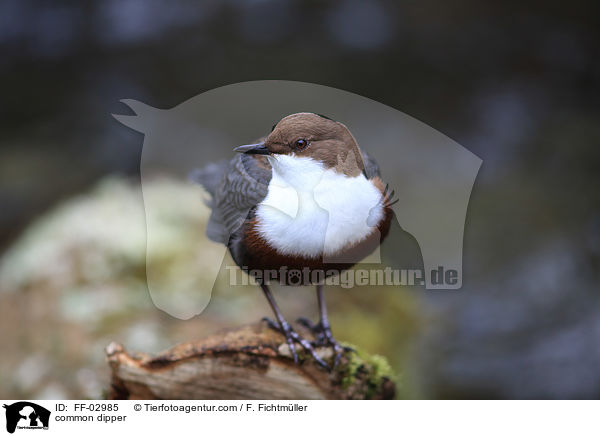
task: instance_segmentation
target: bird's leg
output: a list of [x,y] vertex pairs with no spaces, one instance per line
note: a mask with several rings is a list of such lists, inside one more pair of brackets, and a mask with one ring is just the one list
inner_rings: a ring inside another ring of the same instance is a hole
[[349,347],[343,347],[335,339],[332,334],[327,312],[325,298],[322,284],[318,284],[316,288],[320,319],[319,323],[315,324],[307,318],[302,317],[297,319],[297,322],[312,331],[314,338],[313,344],[316,346],[332,346],[335,354],[334,363],[334,368],[338,364],[343,354],[343,350],[352,351],[354,350]]
[[335,354],[333,367],[335,368],[338,364],[343,354],[344,348],[335,339],[332,334],[327,312],[326,303],[323,288],[323,283],[316,284],[316,288],[320,318],[320,322],[319,322],[326,344],[332,346]]
[[309,352],[319,365],[325,368],[329,369],[328,365],[321,357],[317,355],[314,348],[310,342],[303,338],[296,332],[292,328],[287,322],[280,311],[270,290],[266,284],[261,283],[261,287],[277,319],[277,323],[267,318],[262,318],[268,323],[269,327],[283,334],[285,337],[291,353],[293,357],[295,364],[298,364],[298,356],[296,351],[294,342],[299,343],[305,350]]
[[269,288],[266,284],[262,283],[260,285],[262,290],[270,305],[277,319],[277,325],[273,322],[269,322],[269,326],[274,329],[280,331],[286,338],[289,348],[294,360],[295,364],[299,363],[298,362],[298,357],[297,353],[295,349],[294,340],[291,334],[291,327],[284,318],[276,303],[274,298]]
[[300,317],[295,321],[299,324],[303,326],[312,332],[314,339],[313,343],[318,346],[319,345],[326,345],[326,339],[322,329],[319,323],[315,323],[309,319],[305,317]]

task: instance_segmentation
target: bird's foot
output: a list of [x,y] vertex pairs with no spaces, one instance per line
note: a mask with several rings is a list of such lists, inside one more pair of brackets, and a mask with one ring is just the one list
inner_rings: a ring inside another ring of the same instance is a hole
[[310,330],[313,334],[315,339],[312,343],[313,346],[318,347],[322,346],[327,347],[332,347],[334,352],[334,359],[333,368],[335,368],[339,363],[345,351],[349,351],[351,352],[355,351],[352,347],[342,346],[333,336],[329,325],[322,326],[324,325],[320,322],[316,324],[306,318],[302,317],[297,319],[297,322]]
[[296,332],[293,329],[287,322],[280,323],[265,316],[263,319],[271,329],[275,330],[281,333],[285,336],[287,343],[295,363],[298,364],[298,355],[296,351],[294,343],[300,344],[305,350],[311,354],[311,355],[319,365],[328,370],[331,369],[327,363],[317,354],[313,345],[308,341],[302,337]]

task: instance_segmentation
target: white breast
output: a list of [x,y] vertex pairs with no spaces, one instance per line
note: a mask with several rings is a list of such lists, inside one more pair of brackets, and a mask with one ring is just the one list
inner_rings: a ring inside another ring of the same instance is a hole
[[289,156],[279,156],[270,159],[273,169],[273,176],[269,185],[267,197],[257,206],[258,232],[269,244],[283,254],[298,255],[311,258],[336,254],[343,248],[363,240],[371,233],[383,217],[382,194],[363,174],[356,177],[349,177],[326,168],[320,163],[310,158]]

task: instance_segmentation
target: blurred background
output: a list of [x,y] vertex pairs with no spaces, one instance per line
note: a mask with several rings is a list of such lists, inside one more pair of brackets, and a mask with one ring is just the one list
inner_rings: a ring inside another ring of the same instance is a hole
[[[109,383],[103,348],[114,339],[132,350],[153,352],[224,328],[255,321],[270,313],[258,289],[217,286],[203,315],[187,321],[172,318],[154,308],[145,283],[145,225],[139,170],[143,136],[119,124],[109,114],[126,112],[119,99],[132,98],[166,109],[202,92],[231,83],[268,79],[293,80],[321,84],[363,95],[406,113],[444,133],[484,160],[470,202],[465,230],[464,285],[460,291],[382,288],[327,291],[335,335],[388,358],[401,379],[400,398],[600,398],[600,197],[599,48],[600,16],[596,3],[580,1],[534,7],[523,2],[432,1],[404,2],[257,0],[202,1],[116,0],[83,2],[27,0],[4,0],[0,5],[0,251],[0,398],[100,398]],[[144,187],[163,199],[165,210],[180,211],[178,232],[164,235],[165,259],[177,266],[177,249],[184,242],[197,251],[206,214],[183,206],[197,200],[196,189],[159,177]],[[278,297],[287,314],[317,316],[312,290],[281,289]],[[393,259],[401,237],[393,235],[382,250]],[[181,268],[182,275],[203,284],[201,274]]]

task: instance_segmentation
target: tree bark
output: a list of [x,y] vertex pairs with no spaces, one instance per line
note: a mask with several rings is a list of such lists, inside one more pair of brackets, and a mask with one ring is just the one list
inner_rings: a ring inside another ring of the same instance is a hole
[[[113,399],[262,399],[268,400],[303,399],[393,399],[396,389],[385,360],[378,356],[363,357],[353,351],[346,351],[339,365],[331,371],[322,368],[306,353],[300,352],[300,363],[295,366],[284,337],[261,322],[218,333],[200,340],[181,344],[155,356],[139,353],[129,354],[121,344],[112,343],[106,348],[107,360],[111,369],[112,380],[108,398]],[[317,348],[317,353],[328,362],[332,362],[333,353],[330,347]],[[311,333],[297,326],[295,330],[310,340]]]

